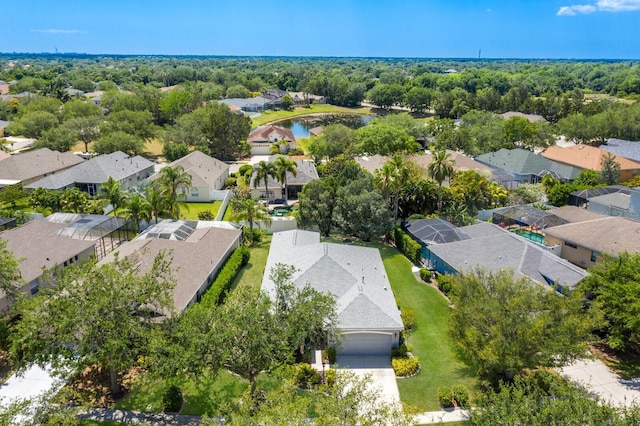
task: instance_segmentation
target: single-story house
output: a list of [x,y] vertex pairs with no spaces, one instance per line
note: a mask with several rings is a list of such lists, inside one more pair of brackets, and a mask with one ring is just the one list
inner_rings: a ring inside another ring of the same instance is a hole
[[322,104],[326,103],[326,99],[324,96],[316,95],[311,93],[303,92],[289,92],[289,96],[293,99],[295,104],[297,105],[318,104]]
[[636,220],[640,220],[640,193],[639,189],[628,188],[618,191],[589,198],[588,205],[588,210],[598,213],[610,216],[621,216]]
[[629,193],[630,188],[622,185],[610,185],[610,186],[591,188],[571,192],[569,198],[569,205],[581,207],[587,207],[589,202],[591,199],[599,196],[618,192]]
[[293,265],[296,269],[292,278],[293,283],[300,288],[308,284],[318,291],[335,296],[337,304],[338,328],[340,335],[337,351],[338,356],[390,356],[391,347],[398,347],[400,333],[403,329],[403,323],[378,249],[373,248],[320,242],[320,234],[316,232],[296,230],[273,233],[273,236],[262,282],[262,290],[274,298],[275,285],[269,277],[271,269],[278,263]]
[[0,167],[0,180],[9,180],[15,183],[21,183],[26,186],[45,177],[56,174],[75,166],[84,163],[84,160],[70,152],[63,152],[53,151],[47,148],[42,148],[35,150],[16,154],[2,161],[2,167]]
[[476,161],[491,167],[496,170],[506,173],[514,177],[520,183],[538,183],[546,175],[550,175],[562,182],[571,182],[579,176],[581,169],[579,168],[553,161],[527,150],[519,148],[513,149],[505,149],[503,148],[495,152],[487,153],[477,156]]
[[[268,186],[269,192],[267,201],[271,202],[276,199],[296,200],[306,184],[319,178],[315,165],[312,161],[294,159],[297,171],[295,177],[291,172],[287,172],[286,188],[277,180],[271,177],[268,178]],[[263,180],[256,183],[256,173],[254,164],[254,172],[251,179],[250,186],[253,197],[258,197],[263,200],[267,200],[266,188]],[[273,162],[279,156],[270,156],[267,162]]]
[[[19,283],[19,290],[29,295],[34,295],[38,293],[42,284],[41,279],[44,270],[50,270],[56,268],[64,268],[95,253],[95,248],[96,241],[75,239],[59,235],[60,231],[65,228],[67,224],[35,220],[18,227],[0,232],[0,239],[7,241],[7,248],[17,260],[23,259],[19,262],[19,270],[23,283]],[[5,312],[10,303],[5,294],[0,291],[0,311]]]
[[448,243],[429,246],[427,251],[429,256],[427,263],[430,269],[439,273],[455,273],[467,271],[480,267],[493,271],[506,270],[512,270],[515,277],[526,277],[534,282],[564,288],[572,288],[580,282],[586,275],[585,271],[526,239],[493,224],[485,222],[463,227],[459,230],[467,235],[469,239]]
[[[491,167],[474,160],[473,158],[456,152],[452,150],[447,150],[453,163],[453,167],[455,171],[475,170],[480,173],[489,175],[492,171]],[[377,154],[372,156],[358,157],[355,159],[362,168],[373,174],[376,170],[381,169],[389,157],[378,155]],[[405,157],[412,162],[426,173],[428,172],[428,168],[433,160],[433,155],[431,151],[427,151],[423,154],[417,154]]]
[[[580,144],[567,147],[552,146],[546,149],[540,154],[545,158],[566,164],[581,169],[601,171],[601,161],[603,156],[610,153],[603,149],[594,147],[589,145]],[[624,182],[629,180],[636,176],[640,173],[640,162],[636,162],[614,154],[614,160],[620,164],[620,176],[617,182]]]
[[602,259],[602,254],[607,253],[613,256],[617,256],[622,252],[626,251],[632,254],[638,253],[640,246],[640,222],[621,217],[610,217],[606,216],[580,222],[572,223],[552,228],[546,231],[545,244],[549,246],[561,245],[561,257],[583,268],[589,269]]
[[614,138],[608,140],[606,144],[601,145],[598,147],[618,156],[626,158],[633,161],[640,162],[640,141],[629,141],[618,139],[612,139]]
[[[226,180],[229,176],[229,165],[200,151],[196,150],[185,156],[167,165],[173,167],[182,166],[185,172],[191,175],[192,183],[190,190],[188,191],[183,187],[178,189],[186,196],[185,201],[190,202],[210,202],[217,198],[214,196],[214,192],[224,189]],[[157,173],[151,177],[151,181],[157,179],[161,174]]]
[[262,96],[258,96],[253,98],[234,98],[224,99],[218,102],[227,105],[230,107],[236,107],[245,112],[257,112],[262,111],[266,109],[273,109],[275,105],[273,100]]
[[[164,220],[148,228],[132,241],[123,244],[99,262],[103,263],[112,261],[117,254],[121,258],[133,256],[140,261],[140,273],[148,271],[152,266],[156,256],[163,250],[170,257],[176,283],[173,292],[174,307],[177,313],[183,312],[190,305],[198,301],[210,286],[221,267],[234,250],[242,243],[242,229],[225,222]],[[159,315],[167,315],[169,312],[158,312]]]
[[289,129],[278,126],[262,126],[253,130],[249,135],[247,141],[251,148],[251,155],[270,155],[272,146],[279,145],[281,153],[285,153],[289,150],[296,149],[296,140],[293,132]]
[[505,120],[507,120],[513,117],[518,117],[525,118],[529,121],[534,123],[539,121],[546,122],[547,120],[543,117],[539,115],[531,114],[527,114],[515,111],[510,111],[500,114],[500,116]]
[[465,234],[457,227],[444,219],[435,218],[429,219],[421,219],[409,221],[405,228],[406,232],[417,242],[421,245],[421,257],[425,260],[429,258],[428,252],[428,247],[437,244],[442,244],[469,239],[470,237]]
[[[154,163],[140,156],[131,157],[120,151],[97,156],[85,161],[80,159],[82,163],[62,172],[51,175],[25,186],[26,189],[43,188],[57,190],[62,190],[76,187],[92,196],[97,194],[101,185],[111,177],[120,183],[121,189],[125,190],[140,184],[154,173]],[[80,158],[72,154],[72,156]]]

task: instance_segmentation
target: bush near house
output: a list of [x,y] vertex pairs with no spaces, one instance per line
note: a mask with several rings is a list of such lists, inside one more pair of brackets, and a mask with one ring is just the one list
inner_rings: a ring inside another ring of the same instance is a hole
[[447,408],[455,406],[460,407],[467,407],[469,404],[469,396],[467,388],[463,385],[458,384],[451,387],[446,386],[442,386],[438,388],[438,397],[440,404],[443,408]]
[[419,271],[419,272],[421,279],[427,283],[430,283],[431,281],[431,271],[425,268],[421,268]]
[[406,376],[410,376],[418,372],[419,368],[419,359],[415,357],[396,357],[392,359],[392,366],[396,375],[401,377]]
[[421,263],[421,248],[420,244],[415,241],[408,235],[398,227],[393,232],[393,239],[396,246],[413,264],[418,265]]
[[320,384],[321,382],[321,378],[317,371],[311,367],[312,366],[306,363],[302,363],[297,365],[295,375],[295,380],[298,387],[302,389],[310,389]]
[[416,312],[411,309],[402,309],[401,312],[401,316],[405,330],[409,332],[414,329],[416,325],[417,317]]
[[246,246],[239,246],[229,257],[215,279],[209,290],[204,295],[200,303],[205,306],[213,306],[221,302],[224,296],[229,289],[233,280],[240,269],[249,262],[250,252]]

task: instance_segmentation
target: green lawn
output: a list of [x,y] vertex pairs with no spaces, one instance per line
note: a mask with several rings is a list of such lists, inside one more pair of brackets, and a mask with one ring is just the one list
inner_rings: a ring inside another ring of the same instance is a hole
[[449,313],[448,301],[433,287],[417,281],[411,271],[411,263],[395,249],[383,246],[380,251],[395,296],[402,309],[413,309],[417,315],[416,329],[407,339],[413,347],[413,354],[420,359],[421,371],[416,377],[397,380],[402,402],[414,406],[423,411],[440,410],[437,397],[437,388],[442,385],[451,386],[461,384],[466,386],[472,397],[476,390],[477,382],[473,369],[460,360],[454,348],[452,341],[447,332]]
[[[221,407],[229,402],[240,398],[249,385],[246,381],[222,369],[216,377],[202,377],[199,382],[182,377],[175,379],[175,383],[181,388],[185,400],[185,404],[181,414],[188,415],[202,415],[206,414],[213,415],[217,413]],[[162,395],[169,383],[164,379],[145,374],[137,379],[130,394],[115,404],[116,409],[150,412],[162,412]],[[258,388],[265,390],[271,390],[280,386],[280,381],[262,373],[258,378]]]
[[310,108],[297,107],[291,111],[277,110],[273,111],[269,110],[262,112],[260,116],[252,119],[252,126],[258,126],[293,117],[305,115],[324,113],[341,113],[364,114],[370,114],[372,109],[368,107],[350,108],[342,107],[326,104],[312,104]]
[[265,268],[271,240],[271,235],[266,235],[262,242],[250,248],[251,254],[249,263],[240,270],[232,283],[231,288],[233,289],[239,286],[249,286],[257,289],[260,288]]
[[198,213],[205,211],[210,210],[215,218],[222,204],[222,201],[216,201],[208,203],[200,203],[190,202],[180,206],[180,213],[181,219],[194,220],[198,220]]

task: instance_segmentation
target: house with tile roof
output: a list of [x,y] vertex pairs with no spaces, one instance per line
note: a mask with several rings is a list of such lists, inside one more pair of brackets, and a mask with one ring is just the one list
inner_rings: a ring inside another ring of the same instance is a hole
[[2,165],[0,168],[0,181],[6,180],[15,183],[21,183],[26,186],[45,177],[54,175],[77,165],[84,163],[84,160],[70,152],[63,152],[53,151],[47,148],[42,148],[35,150],[16,154],[2,161]]
[[[540,155],[546,158],[581,169],[600,171],[602,158],[605,154],[611,154],[603,149],[600,149],[589,145],[580,144],[567,147],[561,147],[555,146],[545,149]],[[636,162],[614,154],[615,161],[620,164],[620,173],[619,182],[624,182],[631,179],[640,173],[640,162]]]
[[[164,220],[148,228],[132,241],[124,243],[100,261],[100,264],[112,261],[117,256],[135,258],[139,265],[139,271],[143,274],[151,268],[157,255],[162,251],[170,256],[176,282],[173,292],[174,311],[181,313],[189,306],[198,301],[210,286],[221,267],[234,250],[242,243],[242,229],[224,223],[209,221],[186,221]],[[159,315],[166,316],[169,312],[158,312]]]
[[403,329],[403,323],[378,249],[341,244],[320,242],[320,234],[316,232],[297,230],[274,233],[267,260],[261,289],[273,298],[275,291],[275,285],[269,277],[271,269],[278,263],[293,265],[296,269],[292,278],[294,285],[299,288],[309,285],[320,292],[333,295],[337,303],[338,328],[340,335],[340,343],[337,349],[338,356],[390,356],[391,347],[398,347],[400,333]]
[[[257,174],[255,170],[251,178],[250,185],[252,196],[271,202],[277,199],[297,200],[299,194],[308,183],[319,178],[314,162],[298,159],[294,159],[297,171],[295,177],[291,172],[287,172],[286,187],[275,178],[269,177],[267,181],[269,193],[267,197],[266,188],[263,180],[256,182],[256,178]],[[274,162],[278,155],[267,158],[269,162]]]
[[268,126],[261,126],[251,131],[247,139],[247,141],[251,148],[251,155],[271,155],[271,148],[275,145],[280,146],[280,153],[285,153],[289,150],[296,149],[296,140],[293,132],[289,129],[283,127],[270,125]]
[[[19,271],[23,282],[16,284],[18,290],[30,296],[38,293],[43,283],[42,279],[43,271],[66,267],[87,258],[95,253],[96,241],[70,238],[59,234],[68,224],[35,220],[18,227],[0,232],[0,239],[7,241],[7,248],[19,262]],[[10,301],[3,292],[0,292],[0,312],[5,312],[10,305]]]
[[[44,188],[54,190],[63,190],[76,187],[92,196],[97,194],[101,186],[110,177],[119,182],[123,190],[142,184],[144,180],[150,177],[154,171],[154,163],[141,156],[132,157],[120,151],[109,154],[100,155],[87,160],[81,160],[81,163],[62,172],[47,176],[26,186],[26,189]],[[80,158],[72,154],[75,157]]]
[[[191,188],[187,191],[186,187],[177,189],[185,195],[184,200],[188,202],[210,202],[216,199],[221,199],[215,193],[225,188],[225,180],[229,177],[229,165],[200,151],[196,150],[185,156],[169,164],[170,167],[182,166],[185,172],[191,175],[192,181]],[[151,181],[157,179],[161,174],[157,173],[151,177]]]
[[513,149],[503,149],[497,151],[483,154],[476,157],[476,161],[491,167],[495,170],[502,172],[514,177],[519,183],[538,183],[546,175],[550,175],[562,182],[568,182],[572,181],[579,176],[581,169],[579,168],[553,161],[527,150],[519,148]]
[[625,251],[634,254],[640,251],[640,222],[621,217],[602,216],[598,218],[554,227],[546,231],[545,244],[550,246],[555,245],[561,245],[561,257],[583,268],[587,269],[601,261],[604,253],[611,255],[615,257]]
[[505,270],[512,270],[515,278],[525,277],[536,283],[556,286],[560,289],[575,287],[586,275],[585,271],[528,240],[493,224],[483,222],[478,224],[462,227],[458,229],[470,238],[463,240],[430,246],[428,263],[429,269],[441,273],[454,273],[469,271],[479,267],[492,271]]

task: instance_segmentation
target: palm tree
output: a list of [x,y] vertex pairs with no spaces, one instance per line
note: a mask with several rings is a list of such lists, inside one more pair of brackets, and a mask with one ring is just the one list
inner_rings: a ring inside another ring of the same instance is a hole
[[168,202],[168,198],[163,194],[157,182],[153,182],[155,183],[145,188],[145,196],[146,200],[149,204],[151,209],[151,215],[155,220],[156,224],[158,222],[159,216],[167,211]]
[[152,206],[146,198],[137,193],[133,193],[128,196],[125,199],[124,207],[122,211],[126,219],[132,221],[135,225],[134,232],[139,232],[140,228],[140,220],[148,220],[151,218],[152,210]]
[[276,168],[274,164],[269,162],[264,161],[260,161],[257,166],[254,167],[255,173],[254,188],[257,188],[261,181],[264,181],[267,204],[269,203],[269,199],[268,182],[269,177],[275,178],[276,174]]
[[251,244],[253,243],[253,231],[254,223],[260,226],[259,220],[266,225],[270,225],[272,223],[272,219],[265,205],[252,198],[249,199],[242,200],[236,199],[232,200],[231,204],[232,210],[232,219],[238,221],[245,221],[249,223],[250,231],[249,239]]
[[388,203],[392,198],[395,218],[396,220],[398,217],[400,192],[409,181],[411,176],[411,170],[401,156],[396,155],[386,162],[381,169],[376,170],[373,183],[380,191]]
[[106,200],[113,208],[114,216],[118,217],[117,216],[117,210],[122,204],[124,200],[124,194],[120,187],[120,183],[114,179],[110,176],[107,181],[103,183],[100,187],[99,192],[97,198]]
[[190,174],[186,172],[182,166],[172,167],[168,166],[162,169],[158,181],[162,193],[167,197],[169,204],[169,210],[175,219],[180,219],[180,212],[179,201],[186,198],[184,191],[178,194],[178,189],[182,187],[186,191],[190,190],[192,182],[192,178]]
[[467,111],[468,113],[469,108],[464,100],[460,99],[456,99],[453,101],[453,105],[451,111],[452,114],[455,114],[457,119],[460,119],[461,115],[464,115]]
[[428,168],[428,172],[429,176],[438,183],[438,214],[440,214],[442,210],[442,183],[447,179],[451,178],[454,174],[453,161],[450,154],[447,153],[445,149],[439,151],[433,152],[433,159]]
[[283,156],[279,156],[274,162],[275,166],[275,174],[278,181],[282,184],[283,188],[284,199],[287,200],[287,174],[291,173],[294,177],[297,176],[297,164],[295,161]]

